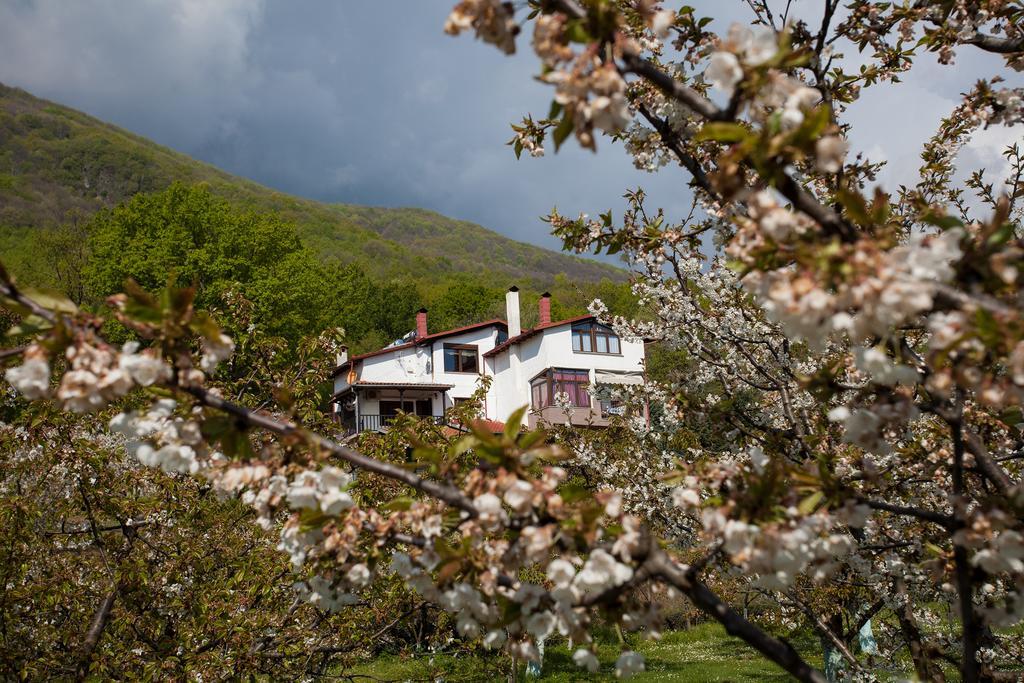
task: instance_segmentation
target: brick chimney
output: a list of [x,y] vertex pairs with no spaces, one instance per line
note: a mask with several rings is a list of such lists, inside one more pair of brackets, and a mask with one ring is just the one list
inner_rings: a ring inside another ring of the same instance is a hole
[[521,332],[521,316],[519,298],[519,290],[517,286],[512,286],[508,291],[506,295],[506,312],[508,327],[508,333],[510,337],[517,337]]
[[422,308],[417,312],[416,319],[416,338],[419,339],[427,336],[427,308]]
[[544,292],[539,299],[539,326],[547,325],[551,323],[551,294],[548,292]]

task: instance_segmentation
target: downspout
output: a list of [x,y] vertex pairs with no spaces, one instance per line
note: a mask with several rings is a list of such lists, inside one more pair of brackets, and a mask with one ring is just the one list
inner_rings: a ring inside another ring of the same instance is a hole
[[357,433],[361,433],[361,414],[360,407],[361,399],[358,390],[353,386],[352,388],[355,399],[355,429]]

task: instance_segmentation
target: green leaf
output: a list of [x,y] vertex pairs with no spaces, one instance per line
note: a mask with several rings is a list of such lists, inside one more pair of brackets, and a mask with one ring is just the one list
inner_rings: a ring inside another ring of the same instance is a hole
[[744,126],[738,123],[718,122],[711,122],[704,125],[695,137],[696,140],[701,141],[711,140],[724,143],[733,143],[740,142],[752,137],[752,133]]
[[543,441],[547,434],[542,429],[534,429],[536,430],[526,432],[520,439],[519,442],[520,447],[524,449],[528,449]]
[[50,289],[25,289],[24,293],[27,297],[46,309],[56,313],[66,313],[73,314],[78,312],[78,307],[62,293],[56,290]]
[[1016,231],[1016,226],[1008,222],[1003,224],[989,236],[986,241],[986,245],[990,248],[995,248],[1001,246],[1015,237]]
[[945,230],[961,227],[964,225],[962,221],[954,216],[941,214],[929,210],[922,218],[925,222]]
[[572,503],[589,498],[592,494],[588,489],[580,485],[574,484],[567,484],[558,491],[559,494],[566,503]]
[[818,139],[829,124],[831,120],[831,108],[827,105],[822,104],[813,108],[807,115],[795,134],[793,139],[809,141]]
[[6,332],[6,336],[11,337],[16,337],[34,334],[52,329],[53,325],[48,321],[43,318],[33,314],[23,319],[19,324],[9,328]]
[[824,491],[816,491],[802,500],[799,504],[798,507],[799,512],[804,515],[809,515],[817,508],[825,496]]
[[468,434],[458,439],[452,447],[450,452],[452,456],[457,457],[472,449],[478,442],[477,438],[473,434]]
[[848,214],[855,222],[863,225],[871,223],[871,220],[866,200],[858,191],[847,188],[841,188],[836,192],[836,197],[839,202],[846,210]]
[[414,502],[413,498],[402,496],[404,497],[399,497],[392,500],[383,506],[384,510],[392,512],[403,511],[408,511],[412,506]]
[[514,442],[517,437],[521,429],[523,418],[529,406],[524,405],[512,413],[506,422],[504,432],[505,436]]
[[217,443],[224,454],[230,458],[237,459],[248,459],[256,456],[247,435],[247,430],[241,429],[236,421],[227,416],[214,415],[205,419],[201,426],[201,432],[211,441]]
[[566,27],[565,34],[566,38],[571,42],[582,43],[586,44],[592,42],[592,38],[587,31],[582,21],[577,20],[568,23]]
[[562,118],[559,124],[552,133],[552,138],[555,144],[556,153],[559,150],[561,145],[575,128],[572,120],[568,113],[565,113]]

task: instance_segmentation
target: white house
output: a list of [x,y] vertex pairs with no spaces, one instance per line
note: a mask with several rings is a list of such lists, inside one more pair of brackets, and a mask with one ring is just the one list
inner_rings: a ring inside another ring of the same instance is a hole
[[[608,400],[601,400],[603,386],[618,384],[638,384],[643,381],[645,356],[643,341],[624,341],[590,315],[551,322],[549,293],[541,296],[538,305],[538,326],[522,331],[518,288],[512,287],[506,295],[507,320],[495,319],[450,330],[428,333],[426,309],[418,311],[415,331],[391,345],[377,351],[348,357],[344,351],[334,372],[334,397],[336,414],[341,424],[351,431],[377,430],[384,427],[400,411],[443,421],[447,410],[458,402],[470,399],[482,374],[493,378],[481,412],[496,432],[512,412],[524,405],[531,406],[523,424],[533,428],[540,420],[551,424],[566,422],[565,411],[554,405],[554,396],[560,392],[570,396],[572,423],[605,426],[618,407]],[[593,384],[595,396],[587,389]]]

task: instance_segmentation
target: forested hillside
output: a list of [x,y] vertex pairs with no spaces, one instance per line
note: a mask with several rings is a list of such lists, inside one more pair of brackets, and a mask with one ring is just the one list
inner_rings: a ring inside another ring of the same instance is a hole
[[[322,203],[287,195],[227,173],[71,109],[42,100],[23,91],[0,85],[0,261],[26,285],[56,287],[80,304],[98,307],[130,277],[149,290],[160,289],[171,277],[181,286],[196,285],[203,307],[217,308],[239,294],[263,332],[280,336],[292,344],[329,327],[342,327],[353,350],[376,349],[411,329],[416,309],[429,307],[432,331],[504,315],[504,291],[513,282],[523,288],[527,303],[546,289],[555,293],[555,315],[582,313],[592,296],[628,302],[624,272],[610,266],[516,242],[484,228],[421,209],[393,209]],[[536,314],[526,303],[523,321],[529,324]]]
[[339,204],[326,204],[291,196],[232,175],[72,109],[34,97],[27,92],[0,84],[0,249],[9,254],[19,251],[34,230],[67,222],[70,216],[88,217],[100,209],[116,205],[139,193],[163,190],[177,180],[186,184],[207,183],[212,193],[242,207],[258,211],[272,211],[296,226],[304,244],[321,256],[361,265],[368,273],[378,277],[414,275],[419,283],[442,284],[454,273],[472,273],[488,285],[505,286],[513,282],[541,289],[552,286],[555,276],[563,272],[570,281],[623,280],[623,271],[603,264],[517,242],[479,226],[416,208],[392,209]]

